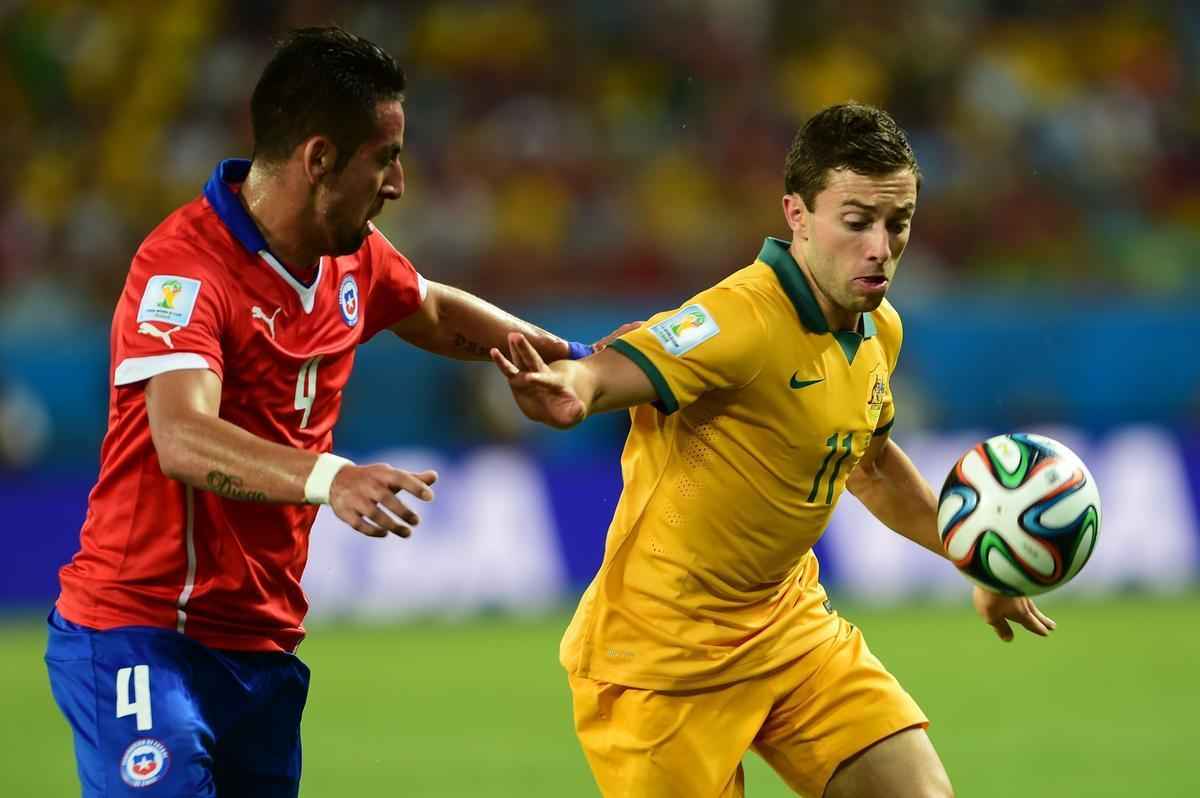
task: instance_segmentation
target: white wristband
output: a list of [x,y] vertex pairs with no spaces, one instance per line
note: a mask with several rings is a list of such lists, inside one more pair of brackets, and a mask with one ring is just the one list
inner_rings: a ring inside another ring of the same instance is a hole
[[312,504],[328,504],[330,499],[330,492],[332,483],[336,475],[344,466],[353,465],[352,460],[329,453],[322,453],[318,457],[306,481],[304,488],[306,502]]

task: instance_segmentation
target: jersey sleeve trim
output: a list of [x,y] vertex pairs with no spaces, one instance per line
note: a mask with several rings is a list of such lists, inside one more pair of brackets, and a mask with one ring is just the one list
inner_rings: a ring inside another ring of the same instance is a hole
[[114,374],[114,386],[121,386],[143,381],[163,373],[180,370],[195,369],[212,369],[206,357],[196,353],[172,353],[170,354],[131,358],[124,359],[116,368]]
[[874,430],[873,437],[884,435],[890,432],[895,423],[895,417],[893,417],[887,424]]
[[625,340],[619,339],[612,342],[609,347],[627,357],[647,375],[655,389],[659,399],[652,404],[665,415],[669,415],[679,410],[679,404],[667,381],[656,366],[639,350]]

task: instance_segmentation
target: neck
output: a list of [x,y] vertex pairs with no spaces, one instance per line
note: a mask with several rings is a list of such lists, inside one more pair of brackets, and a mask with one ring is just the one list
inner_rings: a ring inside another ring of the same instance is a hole
[[794,239],[789,248],[791,254],[804,276],[831,331],[857,331],[860,323],[861,313],[847,310],[839,306],[830,299],[815,279],[797,243]]
[[308,193],[290,186],[283,170],[270,172],[254,161],[238,195],[240,200],[266,241],[271,252],[294,274],[305,274],[315,269],[322,254],[319,248],[306,240],[307,227],[302,219],[302,204],[283,198],[304,197]]

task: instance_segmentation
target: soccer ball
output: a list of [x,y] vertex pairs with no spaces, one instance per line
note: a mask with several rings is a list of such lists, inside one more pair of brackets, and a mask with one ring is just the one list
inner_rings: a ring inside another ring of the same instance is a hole
[[1008,595],[1037,595],[1070,581],[1087,562],[1097,542],[1101,518],[1100,496],[1095,482],[1084,463],[1065,445],[1044,436],[1024,432],[991,437],[962,455],[945,481],[940,495],[937,520],[939,533],[948,556],[968,579],[988,589]]

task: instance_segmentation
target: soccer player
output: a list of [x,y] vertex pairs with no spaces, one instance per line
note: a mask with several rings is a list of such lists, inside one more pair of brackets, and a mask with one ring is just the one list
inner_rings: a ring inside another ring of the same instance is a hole
[[383,49],[337,28],[297,30],[276,50],[252,96],[253,161],[222,161],[198,198],[175,211],[148,236],[135,255],[112,321],[109,422],[78,552],[61,571],[61,593],[50,616],[46,658],[53,694],[72,727],[84,796],[296,796],[301,772],[300,719],[307,695],[309,671],[295,655],[307,606],[301,587],[311,525],[321,503],[364,536],[408,536],[420,519],[395,494],[431,500],[434,471],[409,472],[380,464],[359,466],[330,452],[335,422],[358,345],[385,329],[418,346],[451,357],[486,360],[489,349],[517,330],[546,361],[592,353],[592,347],[560,339],[464,292],[424,279],[369,221],[403,192],[404,71]]
[[[809,797],[899,798],[951,795],[950,781],[926,733],[927,717],[868,649],[860,631],[830,608],[812,550],[845,488],[893,530],[941,556],[933,492],[889,434],[896,418],[890,386],[902,339],[901,319],[885,297],[909,237],[920,181],[919,167],[905,135],[886,112],[853,103],[825,109],[802,126],[787,158],[783,209],[793,240],[767,239],[754,263],[586,359],[548,364],[520,333],[509,334],[508,356],[491,352],[525,415],[558,428],[570,427],[593,413],[631,407],[632,425],[621,462],[625,486],[610,526],[603,565],[582,599],[559,652],[573,693],[576,731],[599,786],[608,796],[741,796],[743,791],[742,756],[752,747],[798,792]],[[975,589],[975,605],[1003,639],[1011,639],[1010,619],[1043,636],[1055,625],[1030,602]]]

